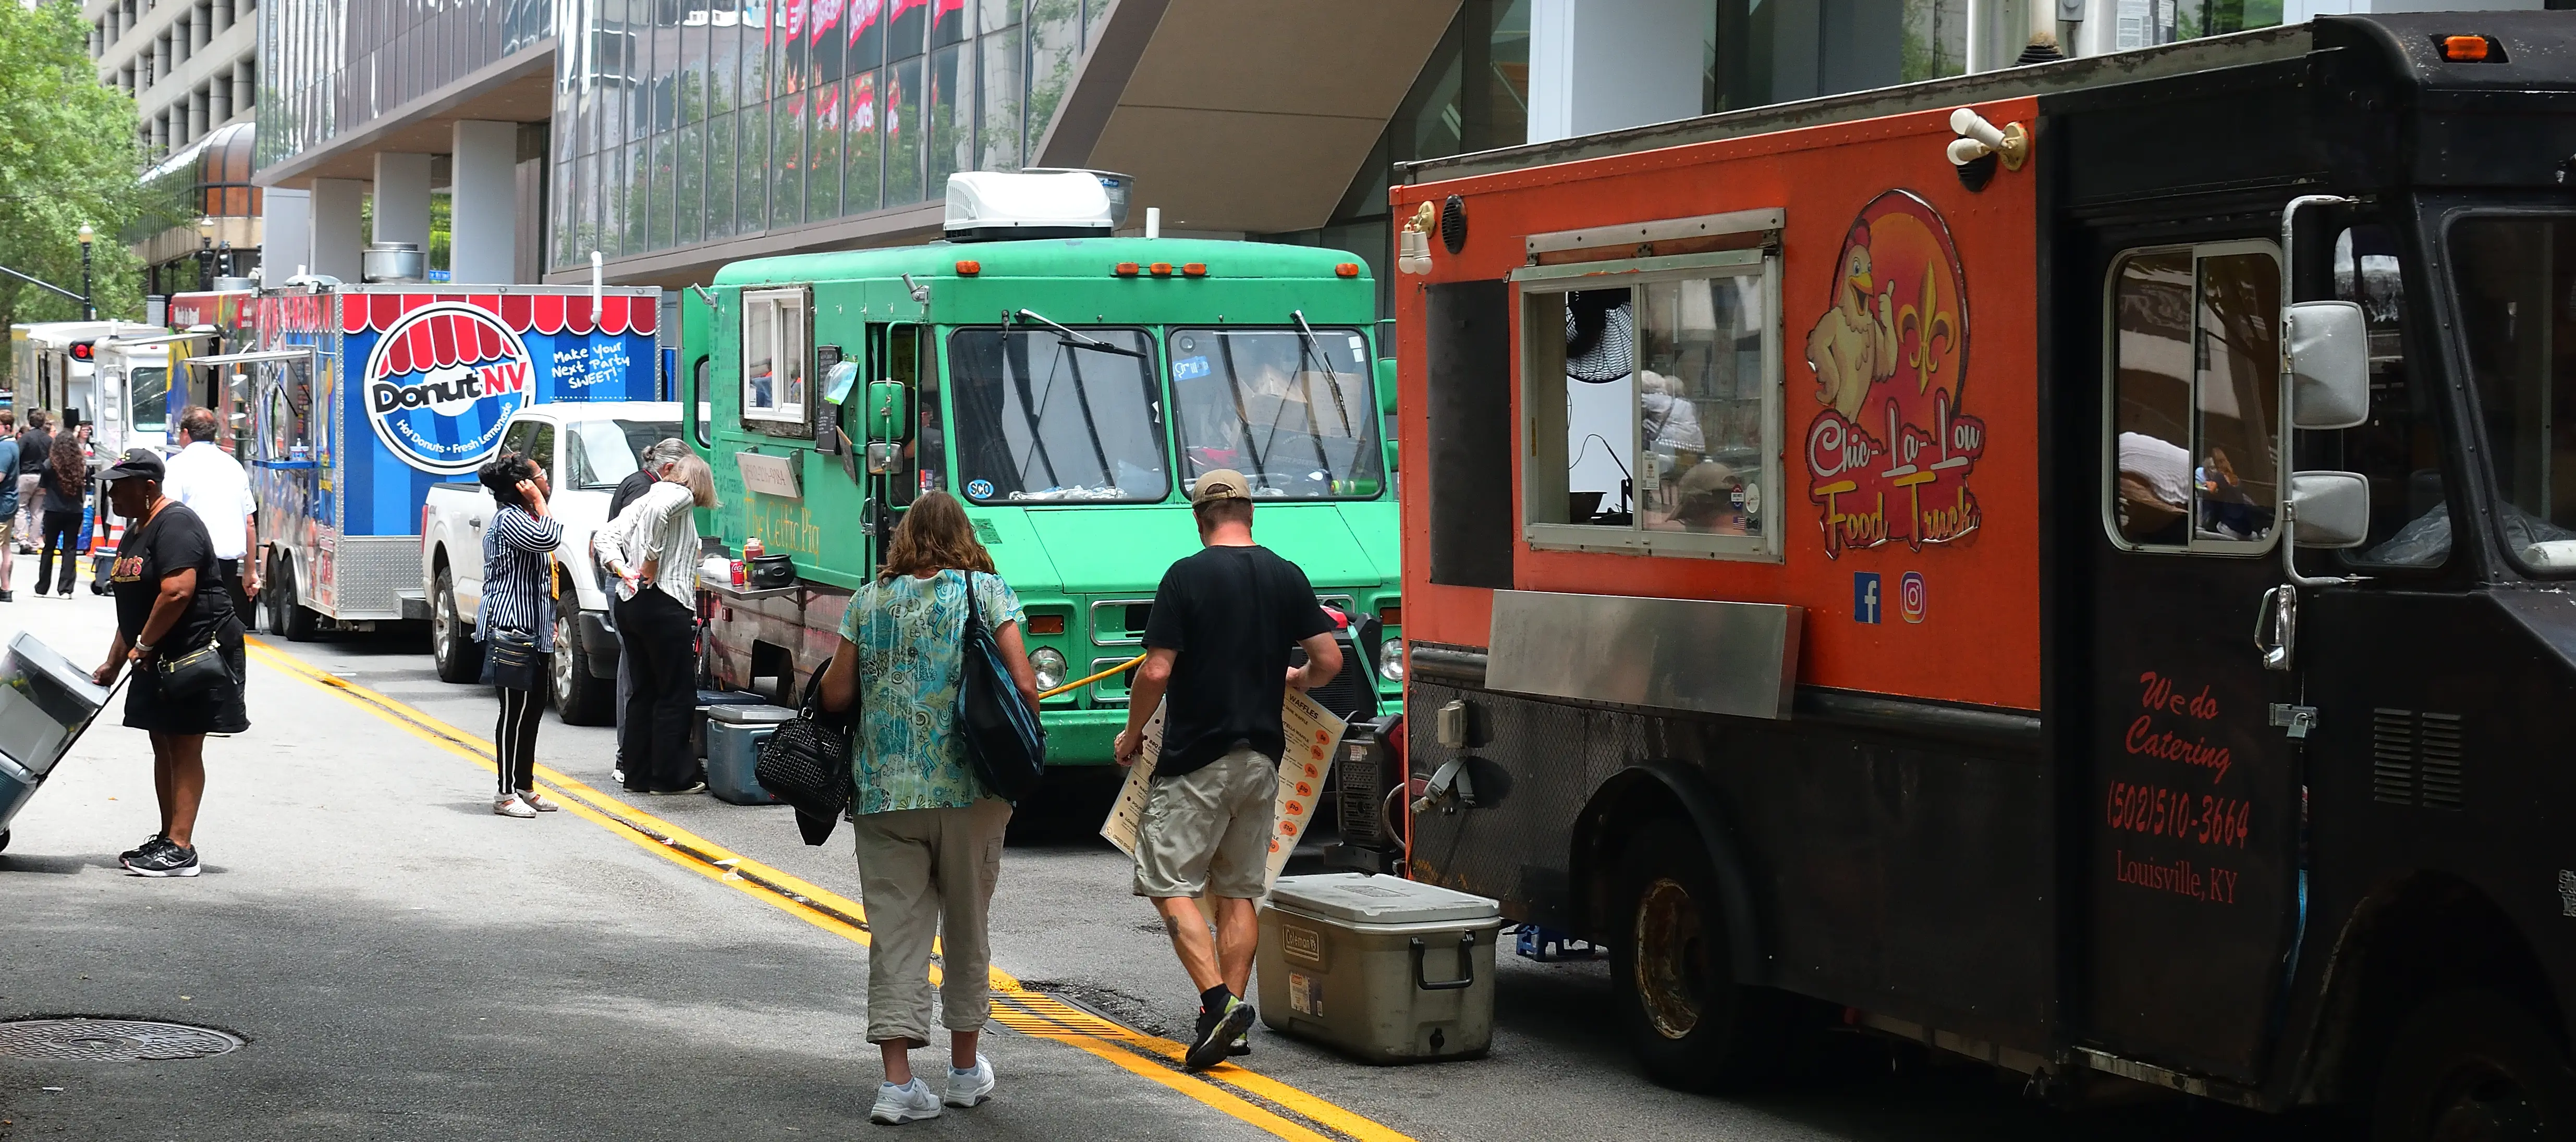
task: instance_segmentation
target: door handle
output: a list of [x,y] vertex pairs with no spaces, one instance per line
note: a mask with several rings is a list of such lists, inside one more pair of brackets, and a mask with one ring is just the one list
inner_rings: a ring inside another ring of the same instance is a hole
[[2272,671],[2287,671],[2291,669],[2295,648],[2298,603],[2296,586],[2284,584],[2267,589],[2259,604],[2253,642],[2262,655],[2264,669]]

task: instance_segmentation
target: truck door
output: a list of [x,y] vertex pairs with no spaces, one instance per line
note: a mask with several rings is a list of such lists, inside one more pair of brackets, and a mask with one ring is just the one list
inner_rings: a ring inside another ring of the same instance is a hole
[[2268,668],[2251,635],[2266,592],[2281,582],[2279,510],[2286,462],[2277,454],[2280,266],[2277,244],[2262,240],[2159,244],[2108,240],[2090,266],[2104,302],[2094,326],[2103,363],[2090,537],[2072,585],[2088,609],[2089,679],[2082,688],[2090,787],[2081,812],[2089,934],[2083,1019],[2089,1043],[2116,1056],[2243,1081],[2259,1078],[2300,905],[2299,838],[2303,813],[2298,744],[2271,716],[2297,700],[2295,673]]

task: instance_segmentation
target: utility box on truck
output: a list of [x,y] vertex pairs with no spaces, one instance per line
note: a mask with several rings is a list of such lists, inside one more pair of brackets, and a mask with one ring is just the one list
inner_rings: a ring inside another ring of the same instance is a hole
[[503,428],[520,406],[541,402],[650,400],[656,398],[658,289],[387,284],[305,286],[264,292],[257,300],[257,350],[194,360],[194,365],[250,367],[253,437],[249,462],[258,502],[263,610],[271,633],[303,639],[326,620],[344,626],[431,617],[420,587],[420,520],[428,489],[435,482],[466,477],[503,448]]

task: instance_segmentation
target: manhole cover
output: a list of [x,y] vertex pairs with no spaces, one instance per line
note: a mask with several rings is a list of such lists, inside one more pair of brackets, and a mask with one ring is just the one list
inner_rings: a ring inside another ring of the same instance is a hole
[[193,1059],[228,1053],[243,1044],[239,1038],[217,1030],[173,1023],[112,1019],[67,1018],[0,1022],[0,1055],[26,1059],[112,1062]]

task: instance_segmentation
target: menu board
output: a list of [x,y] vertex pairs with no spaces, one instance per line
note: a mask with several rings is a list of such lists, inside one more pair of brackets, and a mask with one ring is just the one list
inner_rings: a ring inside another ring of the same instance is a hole
[[[1281,761],[1265,884],[1275,883],[1311,821],[1347,724],[1293,686],[1283,700],[1282,723],[1286,754]],[[1159,759],[1165,709],[1159,706],[1143,728],[1143,745],[1100,834],[1132,860],[1154,771]]]

